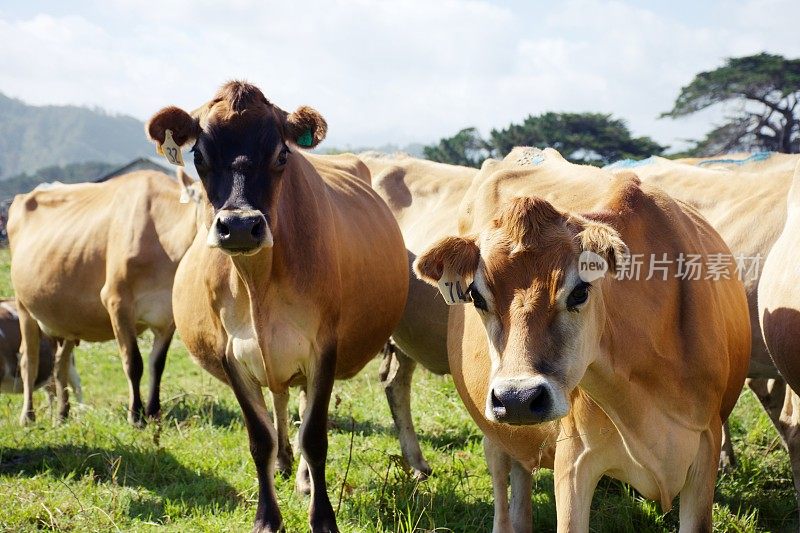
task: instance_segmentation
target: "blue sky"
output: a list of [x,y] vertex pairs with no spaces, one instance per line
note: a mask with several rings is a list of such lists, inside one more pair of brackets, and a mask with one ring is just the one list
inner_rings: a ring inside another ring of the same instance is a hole
[[154,3],[133,0],[22,2],[14,0],[0,4],[0,91],[34,104],[74,104],[96,106],[145,119],[164,105],[174,104],[190,109],[199,106],[228,78],[245,78],[259,85],[269,98],[288,111],[303,103],[317,107],[330,122],[328,146],[373,146],[387,143],[430,142],[470,125],[484,132],[544,111],[604,111],[627,120],[634,133],[650,135],[663,143],[680,146],[680,139],[702,136],[726,111],[716,110],[683,120],[657,119],[696,72],[719,66],[726,57],[767,51],[800,58],[800,0],[777,0],[636,2],[588,0],[537,1],[425,0],[313,0],[297,2],[170,0]]

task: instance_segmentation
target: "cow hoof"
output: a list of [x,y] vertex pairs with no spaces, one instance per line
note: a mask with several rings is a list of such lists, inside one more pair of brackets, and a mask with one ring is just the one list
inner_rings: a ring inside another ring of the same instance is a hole
[[291,478],[293,470],[293,463],[291,460],[287,461],[283,460],[279,457],[276,464],[278,472],[282,478],[287,480]]
[[412,468],[413,472],[413,478],[417,481],[424,481],[428,479],[432,473],[432,469],[426,465],[422,468]]
[[146,423],[143,418],[139,415],[129,414],[128,419],[129,424],[136,428],[140,429],[144,428]]
[[27,426],[35,422],[35,415],[33,411],[24,412],[20,417],[19,421],[21,426]]
[[311,529],[312,533],[339,533],[339,530],[335,522],[324,521],[323,523],[319,524],[311,524]]
[[252,533],[285,533],[285,527],[281,524],[276,527],[271,525],[265,524],[255,524],[252,530]]

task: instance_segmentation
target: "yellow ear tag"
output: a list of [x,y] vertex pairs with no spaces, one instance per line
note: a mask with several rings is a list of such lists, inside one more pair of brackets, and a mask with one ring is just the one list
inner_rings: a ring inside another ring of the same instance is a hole
[[168,128],[165,132],[165,139],[163,143],[157,146],[157,152],[165,157],[171,164],[183,167],[184,163],[180,147],[176,144],[172,136],[172,131]]
[[458,273],[453,272],[450,268],[446,266],[441,277],[438,282],[438,287],[447,305],[456,305],[470,303],[472,299],[468,291],[469,285]]

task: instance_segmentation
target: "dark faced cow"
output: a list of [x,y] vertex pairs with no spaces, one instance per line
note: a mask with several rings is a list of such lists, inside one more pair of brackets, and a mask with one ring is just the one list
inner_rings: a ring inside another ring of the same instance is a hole
[[334,379],[351,377],[379,352],[402,315],[408,288],[407,259],[401,233],[388,208],[370,186],[367,169],[354,156],[344,156],[336,163],[304,154],[298,149],[315,147],[325,136],[327,125],[318,112],[305,106],[289,114],[267,100],[259,89],[244,82],[229,82],[208,102],[191,114],[175,107],[164,108],[151,119],[147,127],[150,138],[167,149],[194,143],[192,150],[207,200],[203,223],[176,274],[173,302],[177,329],[196,360],[211,373],[230,384],[243,411],[259,482],[259,495],[254,530],[277,531],[283,526],[272,482],[278,439],[264,403],[262,386],[281,396],[292,385],[307,386],[308,396],[299,433],[300,451],[308,464],[312,483],[310,522],[312,531],[338,531],[326,488],[327,412]]

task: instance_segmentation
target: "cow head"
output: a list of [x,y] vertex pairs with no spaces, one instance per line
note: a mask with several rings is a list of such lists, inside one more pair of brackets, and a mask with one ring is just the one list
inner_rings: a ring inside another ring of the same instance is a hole
[[224,85],[210,101],[190,114],[176,107],[163,108],[152,117],[146,127],[149,137],[160,145],[165,141],[166,131],[171,129],[173,141],[181,147],[193,142],[194,162],[211,208],[206,221],[208,228],[208,244],[232,255],[244,254],[249,255],[273,244],[273,233],[277,218],[276,204],[282,180],[294,166],[292,154],[297,147],[312,148],[324,139],[328,127],[321,115],[310,107],[301,107],[292,113],[288,113],[269,102],[258,88],[245,82],[233,81]]
[[608,280],[600,277],[587,283],[579,270],[579,259],[585,250],[596,254],[612,268],[622,260],[627,249],[615,229],[604,223],[560,212],[547,202],[537,198],[516,198],[478,235],[443,238],[417,258],[414,267],[419,278],[435,285],[446,270],[472,282],[470,288],[473,304],[481,318],[487,332],[491,370],[485,415],[488,420],[513,424],[535,424],[563,417],[569,412],[569,399],[598,353],[604,319],[603,286]]

